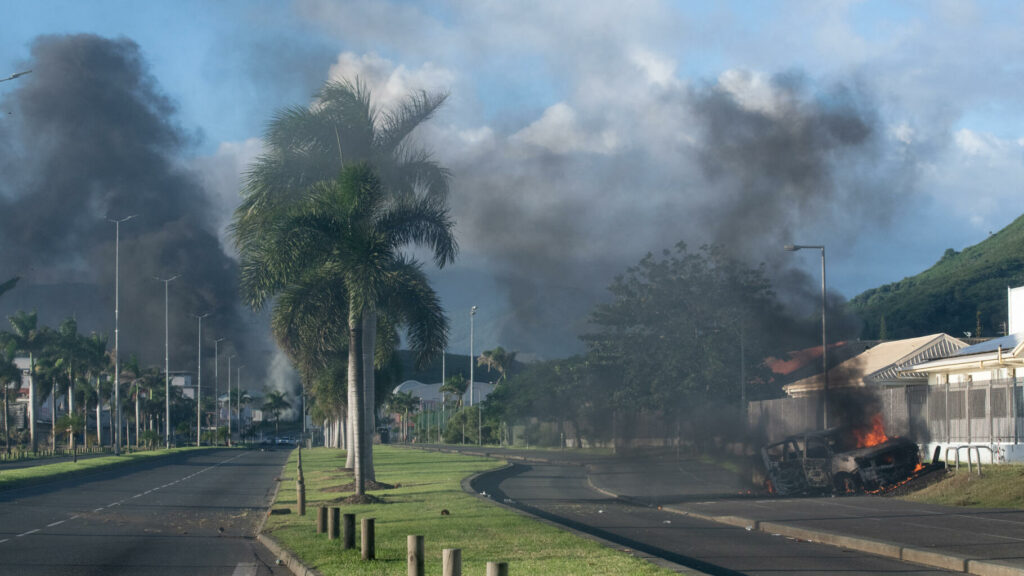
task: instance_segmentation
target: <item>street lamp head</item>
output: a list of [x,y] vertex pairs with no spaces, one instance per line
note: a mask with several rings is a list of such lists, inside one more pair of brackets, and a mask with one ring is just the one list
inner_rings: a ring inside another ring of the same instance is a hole
[[788,244],[784,246],[784,250],[787,251],[793,252],[798,250],[800,249],[796,246],[791,244]]
[[471,307],[471,315],[475,315],[476,312],[478,307],[474,305],[474,306]]

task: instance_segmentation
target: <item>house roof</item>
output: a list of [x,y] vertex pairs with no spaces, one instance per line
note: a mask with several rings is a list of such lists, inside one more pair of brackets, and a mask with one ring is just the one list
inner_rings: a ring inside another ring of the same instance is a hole
[[[878,385],[910,378],[924,378],[925,374],[903,371],[908,367],[930,359],[948,356],[965,347],[966,343],[945,334],[940,333],[915,338],[882,342],[856,356],[845,361],[829,370],[830,387]],[[784,387],[788,395],[795,396],[823,388],[823,376],[819,373]]]
[[956,353],[928,361],[917,363],[906,368],[922,373],[941,373],[968,372],[1003,367],[1024,367],[1024,333],[1017,333],[987,341],[963,348]]

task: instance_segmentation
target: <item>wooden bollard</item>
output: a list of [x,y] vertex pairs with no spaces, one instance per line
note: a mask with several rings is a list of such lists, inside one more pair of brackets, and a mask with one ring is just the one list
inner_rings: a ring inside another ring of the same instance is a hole
[[361,521],[361,555],[363,560],[371,560],[375,558],[375,537],[374,530],[375,518],[363,518]]
[[327,507],[321,505],[317,508],[316,531],[317,534],[321,534],[325,532],[327,527]]
[[407,535],[407,561],[408,563],[407,576],[425,576],[424,540],[424,536],[420,535]]
[[305,484],[301,481],[297,481],[296,484],[298,510],[299,516],[304,516],[306,507],[305,494]]
[[443,576],[461,576],[462,572],[461,549],[443,549],[442,556],[442,572]]
[[340,507],[331,507],[329,510],[327,526],[328,524],[328,536],[329,540],[334,540],[339,538],[340,526]]
[[343,514],[343,549],[347,550],[349,549],[353,549],[355,545],[355,514]]
[[486,576],[509,576],[508,564],[507,562],[488,562],[486,568]]

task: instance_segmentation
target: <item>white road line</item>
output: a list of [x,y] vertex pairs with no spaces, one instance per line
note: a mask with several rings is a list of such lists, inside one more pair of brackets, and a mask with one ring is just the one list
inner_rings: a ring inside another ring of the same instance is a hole
[[257,564],[253,563],[238,563],[236,567],[232,573],[232,576],[256,576],[257,572]]
[[40,529],[36,529],[20,534],[19,534],[15,537],[18,538],[32,534],[40,531]]
[[54,527],[64,523],[67,520],[61,520],[49,524],[47,525],[48,529],[50,527]]
[[2,539],[4,540],[0,540],[0,544],[1,544],[5,543],[9,541],[9,539]]
[[104,508],[105,507],[100,507],[95,509],[92,511],[95,513],[101,512]]

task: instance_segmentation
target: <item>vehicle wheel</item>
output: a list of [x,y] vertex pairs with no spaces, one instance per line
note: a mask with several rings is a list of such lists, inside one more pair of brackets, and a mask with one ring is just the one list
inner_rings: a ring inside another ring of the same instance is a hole
[[840,473],[833,479],[837,494],[855,494],[861,492],[862,488],[861,482],[857,477],[847,473]]

